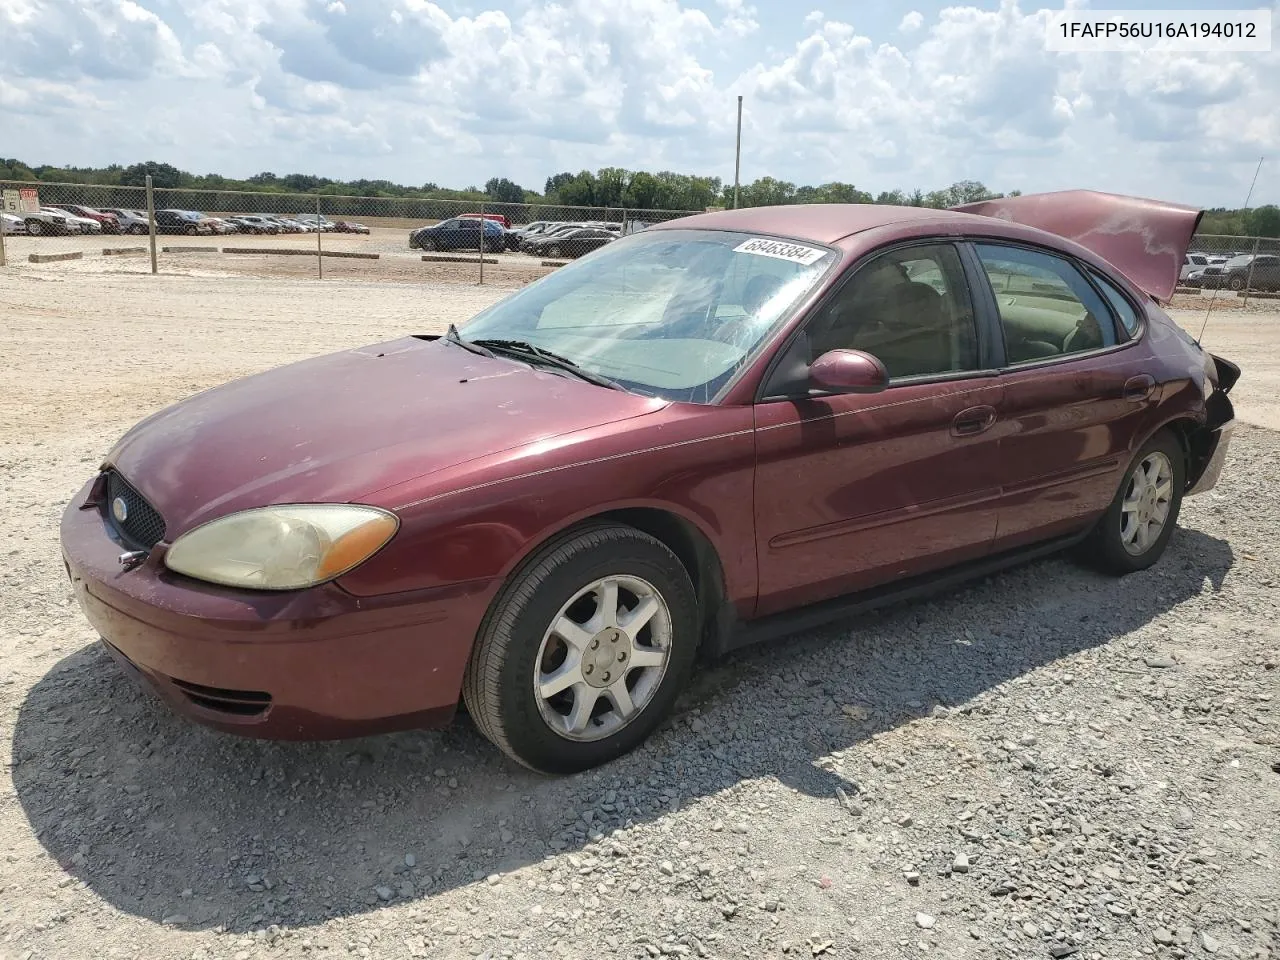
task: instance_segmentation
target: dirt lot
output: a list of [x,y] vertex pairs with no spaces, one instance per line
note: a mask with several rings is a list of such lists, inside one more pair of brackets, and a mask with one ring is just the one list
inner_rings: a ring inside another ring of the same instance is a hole
[[[0,271],[0,525],[6,533],[0,599],[0,754],[9,769],[0,792],[0,950],[2,960],[488,957],[1085,957],[1280,956],[1280,552],[1280,403],[1280,310],[1260,306],[1216,312],[1204,342],[1246,370],[1235,395],[1242,426],[1219,489],[1185,503],[1180,532],[1157,568],[1122,580],[1103,579],[1060,558],[1013,571],[929,602],[907,605],[747,652],[700,674],[674,721],[645,748],[604,770],[569,779],[539,779],[506,763],[462,720],[453,729],[334,744],[269,744],[236,739],[187,725],[139,694],[99,651],[65,584],[55,533],[62,508],[121,431],[151,411],[213,384],[305,356],[461,321],[537,273],[503,273],[481,288],[450,266],[407,261],[395,278],[302,280],[273,264],[273,283],[242,275],[251,265],[188,258],[154,279],[140,262],[98,260]],[[1178,316],[1195,333],[1203,307]]]

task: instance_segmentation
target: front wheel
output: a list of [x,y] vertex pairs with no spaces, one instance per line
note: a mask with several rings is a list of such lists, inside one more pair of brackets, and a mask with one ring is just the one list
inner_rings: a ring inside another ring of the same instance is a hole
[[1246,284],[1245,278],[1238,276],[1232,276],[1229,281],[1229,287],[1234,291],[1239,291],[1243,290]]
[[1157,562],[1165,550],[1177,522],[1185,483],[1185,457],[1181,443],[1169,430],[1162,430],[1144,445],[1133,459],[1112,503],[1084,545],[1085,556],[1095,566],[1108,573],[1123,575],[1147,568]]
[[693,584],[679,559],[660,541],[632,527],[603,523],[573,532],[546,546],[503,590],[486,616],[462,684],[466,708],[482,733],[510,757],[536,771],[566,775],[610,761],[641,744],[668,713],[693,667],[699,620]]

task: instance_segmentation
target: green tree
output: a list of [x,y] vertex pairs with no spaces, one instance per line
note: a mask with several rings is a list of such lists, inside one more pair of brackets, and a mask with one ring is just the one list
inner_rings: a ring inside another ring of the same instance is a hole
[[505,203],[523,203],[525,198],[525,192],[523,188],[509,179],[495,177],[486,182],[484,192],[492,200]]
[[123,169],[118,177],[121,185],[138,187],[145,186],[146,176],[150,175],[154,186],[158,188],[174,188],[184,186],[184,179],[190,179],[190,175],[169,164],[152,161],[134,164]]
[[1280,237],[1280,208],[1275,205],[1270,204],[1254,208],[1245,215],[1245,228],[1248,234],[1254,236],[1271,238]]

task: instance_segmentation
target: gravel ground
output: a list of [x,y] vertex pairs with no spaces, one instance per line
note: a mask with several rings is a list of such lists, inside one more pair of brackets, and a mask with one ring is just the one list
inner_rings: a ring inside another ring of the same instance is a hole
[[303,356],[459,321],[508,291],[498,287],[255,280],[196,272],[159,279],[85,269],[45,273],[23,269],[0,274],[0,482],[6,563],[0,578],[0,752],[10,772],[0,791],[0,954],[3,960],[98,958],[717,957],[1280,957],[1280,590],[1280,509],[1274,497],[1280,446],[1273,419],[1280,316],[1256,311],[1213,323],[1205,343],[1243,363],[1239,430],[1220,488],[1185,504],[1180,530],[1157,568],[1117,581],[1060,559],[1037,563],[947,594],[745,652],[700,673],[672,722],[643,749],[604,769],[564,780],[536,777],[506,762],[462,719],[450,730],[327,744],[270,744],[236,739],[189,725],[139,693],[102,655],[67,591],[55,534],[61,508],[122,430],[152,410],[212,384]]

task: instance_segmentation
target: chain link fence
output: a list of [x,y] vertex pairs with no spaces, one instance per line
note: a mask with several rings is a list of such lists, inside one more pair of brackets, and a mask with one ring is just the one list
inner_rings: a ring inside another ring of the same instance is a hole
[[314,259],[314,273],[322,277],[327,261],[368,262],[367,276],[377,279],[379,268],[391,260],[401,277],[408,261],[473,263],[479,283],[486,264],[504,269],[546,269],[586,254],[614,240],[657,223],[688,215],[691,211],[641,210],[480,201],[202,190],[0,181],[4,202],[4,256],[10,263],[127,256],[150,258],[153,273],[197,254],[218,254],[250,271],[261,266],[268,274],[285,257]]
[[[505,279],[534,276],[652,224],[691,215],[691,211],[622,209],[457,200],[128,187],[85,184],[0,181],[3,198],[3,257],[10,263],[109,257],[139,257],[155,272],[191,262],[198,254],[216,254],[225,268],[247,274],[321,276],[341,262],[344,276],[407,279],[447,276],[484,283],[485,268]],[[1227,289],[1243,293],[1280,291],[1280,239],[1201,234],[1194,237],[1181,280],[1184,290]],[[431,266],[452,262],[462,267],[443,268]]]

